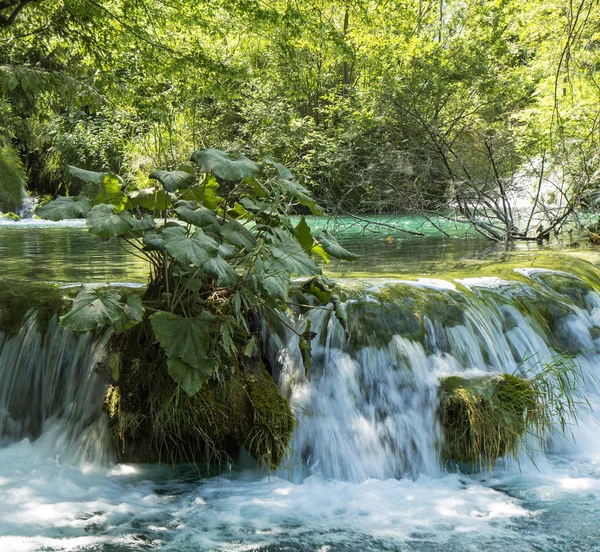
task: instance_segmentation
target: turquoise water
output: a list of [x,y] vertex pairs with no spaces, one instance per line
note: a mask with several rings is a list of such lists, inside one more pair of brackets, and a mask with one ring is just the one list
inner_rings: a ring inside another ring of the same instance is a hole
[[[22,402],[51,403],[49,396],[68,397],[62,409],[49,411],[38,432],[0,446],[0,552],[76,551],[117,552],[161,550],[176,552],[217,551],[306,552],[418,551],[422,552],[541,551],[600,551],[600,417],[600,388],[595,377],[600,364],[600,294],[588,289],[581,305],[567,295],[560,297],[536,281],[511,285],[487,277],[466,281],[462,288],[432,279],[489,259],[501,265],[517,256],[529,269],[535,254],[564,250],[598,261],[597,250],[521,243],[509,249],[472,236],[466,238],[418,237],[385,231],[367,234],[349,224],[340,234],[343,245],[362,256],[356,263],[334,262],[324,267],[330,275],[351,277],[354,285],[375,297],[380,286],[405,286],[396,276],[428,276],[417,284],[419,293],[449,294],[467,314],[463,324],[450,323],[442,314],[429,320],[425,344],[391,333],[388,344],[351,349],[337,338],[335,325],[327,323],[324,341],[314,344],[315,364],[311,381],[303,381],[295,372],[292,341],[274,345],[282,355],[281,387],[289,386],[299,421],[289,467],[274,474],[239,467],[218,477],[200,478],[192,467],[115,464],[90,458],[90,441],[102,443],[102,422],[86,441],[87,456],[72,426],[103,399],[83,380],[95,381],[91,361],[79,361],[67,339],[50,339],[48,353],[35,335],[21,335],[24,343],[0,346],[0,397],[14,386],[32,391]],[[571,343],[588,377],[586,388],[595,411],[583,410],[574,440],[557,436],[533,453],[535,464],[524,452],[518,464],[499,465],[491,474],[465,475],[445,472],[436,462],[435,444],[423,436],[435,436],[433,391],[438,376],[476,369],[492,372],[514,369],[534,349],[546,358],[556,353],[552,339]],[[21,223],[0,225],[1,277],[62,282],[121,281],[145,282],[146,265],[111,242],[104,242],[90,235],[77,223]],[[45,387],[28,384],[41,364],[48,365],[57,357],[79,376],[86,393],[73,390],[74,377],[49,377]],[[560,300],[565,306],[548,329],[540,327],[534,316],[523,315],[520,309],[526,298],[528,306]],[[422,221],[400,220],[406,228],[418,228]],[[416,317],[411,309],[398,315],[402,320]],[[324,225],[325,219],[310,220],[314,228]],[[412,465],[412,472],[401,465],[400,458]],[[38,355],[27,360],[33,348]],[[57,385],[56,394],[46,387]]]

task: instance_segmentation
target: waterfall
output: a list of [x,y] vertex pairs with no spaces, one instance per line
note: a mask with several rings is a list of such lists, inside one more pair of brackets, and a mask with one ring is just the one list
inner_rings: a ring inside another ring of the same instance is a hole
[[0,382],[0,444],[4,445],[27,438],[44,440],[48,445],[44,449],[46,455],[62,459],[94,463],[105,461],[110,456],[106,430],[106,421],[102,413],[102,404],[106,386],[96,375],[94,368],[103,352],[109,335],[77,334],[59,325],[55,316],[51,318],[43,332],[38,327],[35,311],[27,317],[18,333],[12,336],[0,332]]
[[[278,365],[278,381],[298,415],[298,426],[293,439],[289,467],[297,481],[314,472],[326,478],[360,482],[370,478],[383,479],[440,475],[439,448],[442,436],[438,420],[438,387],[440,379],[449,375],[468,376],[495,373],[535,374],[544,364],[557,358],[574,357],[587,383],[580,393],[596,407],[600,406],[600,391],[593,375],[600,363],[600,295],[590,284],[573,275],[545,270],[520,270],[528,282],[490,278],[470,278],[453,283],[432,280],[408,281],[353,282],[345,291],[346,330],[332,309],[314,309],[305,315],[316,335],[312,342],[310,373],[306,374],[295,333],[289,330],[285,336],[269,336],[270,360]],[[595,414],[586,407],[581,409],[579,427],[573,426],[574,440],[555,435],[545,444],[546,450],[575,450],[589,445],[586,433],[599,426]],[[304,331],[300,321],[296,330]]]

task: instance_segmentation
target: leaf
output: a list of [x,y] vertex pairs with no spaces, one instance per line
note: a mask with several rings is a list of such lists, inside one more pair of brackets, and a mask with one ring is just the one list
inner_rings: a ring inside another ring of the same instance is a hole
[[226,243],[223,243],[219,245],[218,252],[219,256],[220,256],[224,259],[228,260],[234,256],[238,251],[235,247],[231,245]]
[[294,234],[296,239],[300,244],[305,251],[309,252],[312,248],[313,244],[313,240],[310,229],[304,217],[301,218],[297,226],[296,226]]
[[269,157],[264,158],[265,163],[272,166],[276,168],[278,173],[279,178],[287,180],[293,180],[294,176],[289,169],[282,164],[274,161]]
[[334,257],[350,261],[355,261],[359,256],[344,249],[337,241],[336,238],[327,232],[323,231],[318,234],[316,238],[319,242],[325,251],[325,252]]
[[168,209],[171,203],[163,189],[156,187],[146,188],[129,193],[129,198],[134,205],[152,211],[160,211],[165,209],[165,201],[167,201],[166,205]]
[[307,189],[296,181],[282,179],[278,179],[278,183],[287,195],[291,195],[297,199],[301,205],[307,206],[314,215],[323,215],[325,211],[322,207],[318,205],[312,197]]
[[68,197],[58,196],[56,199],[37,208],[35,213],[43,219],[55,221],[85,217],[92,208],[91,200],[84,196]]
[[217,195],[219,184],[215,177],[211,175],[206,175],[206,177],[202,183],[191,187],[183,192],[180,196],[181,199],[190,202],[197,202],[209,209],[214,210],[225,200]]
[[172,379],[181,386],[188,396],[193,396],[202,388],[203,384],[213,376],[216,371],[217,365],[215,361],[210,359],[203,359],[202,363],[198,366],[192,366],[175,357],[168,357],[167,362],[168,372]]
[[131,231],[134,232],[143,232],[155,229],[156,227],[156,220],[150,215],[146,214],[141,218],[133,218],[132,222]]
[[258,347],[256,341],[256,339],[253,335],[248,341],[244,348],[243,352],[244,356],[251,358],[257,353],[258,353]]
[[221,234],[226,241],[241,248],[245,248],[247,252],[250,251],[256,242],[254,235],[241,224],[233,220],[231,220],[221,227]]
[[171,193],[175,193],[179,189],[186,189],[193,185],[195,178],[194,174],[189,172],[180,170],[172,171],[156,170],[149,174],[151,179],[158,180],[163,186],[164,190]]
[[133,228],[134,220],[131,214],[127,211],[122,211],[117,214],[113,205],[101,204],[93,207],[87,217],[86,224],[91,233],[105,239],[119,236],[125,234]]
[[244,179],[247,184],[251,186],[254,194],[258,198],[262,198],[267,197],[270,193],[269,189],[264,186],[255,176],[252,176]]
[[164,242],[162,235],[155,231],[148,231],[143,235],[143,239],[144,249],[148,251],[158,251],[164,253],[166,250]]
[[168,253],[180,262],[194,265],[200,267],[211,258],[218,254],[218,245],[216,241],[207,235],[199,228],[190,236],[187,235],[185,228],[179,226],[175,227],[168,227],[163,230],[163,237],[165,246]]
[[88,183],[101,184],[104,180],[106,176],[114,177],[122,186],[124,184],[123,180],[117,175],[107,172],[98,172],[85,170],[74,166],[67,166],[69,174],[73,177],[83,181],[83,182]]
[[322,246],[318,245],[314,245],[316,246],[313,246],[311,251],[322,258],[326,265],[330,262],[329,256]]
[[238,279],[236,272],[222,257],[218,256],[210,259],[202,266],[204,272],[216,280],[219,287],[232,286],[236,284]]
[[79,294],[75,297],[73,305],[70,311],[60,318],[60,323],[65,326],[77,331],[82,332],[89,331],[108,326],[113,325],[119,322],[123,309],[119,294],[97,284],[91,284],[87,285],[83,285]]
[[310,276],[320,274],[320,270],[313,261],[304,251],[298,242],[292,236],[277,241],[275,245],[269,245],[268,247],[277,263],[281,265],[286,270],[291,273],[301,276]]
[[172,313],[164,311],[158,311],[150,317],[155,336],[169,357],[175,357],[195,368],[201,368],[202,360],[207,358],[209,346],[209,332],[214,316],[207,311],[203,311],[201,315],[193,318],[184,318]]
[[180,206],[175,209],[179,219],[185,222],[202,228],[212,224],[218,224],[218,220],[215,214],[212,210],[202,207],[194,210],[186,206]]
[[284,302],[288,300],[288,296],[290,273],[272,260],[274,259],[257,259],[254,270],[257,278],[259,287],[264,291],[267,296],[275,299],[279,299]]
[[142,321],[144,310],[140,297],[132,292],[127,298],[127,303],[122,306],[122,312],[119,320],[115,325],[116,332],[119,334],[124,332],[130,329]]
[[211,173],[224,180],[231,181],[239,180],[250,177],[259,171],[260,167],[254,162],[243,156],[231,156],[220,150],[209,148],[206,148],[195,151],[190,158],[199,166],[201,172],[207,173]]

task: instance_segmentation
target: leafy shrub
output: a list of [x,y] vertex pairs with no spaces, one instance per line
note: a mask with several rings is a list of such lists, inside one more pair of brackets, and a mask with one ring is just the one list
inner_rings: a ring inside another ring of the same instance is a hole
[[86,286],[75,300],[71,312],[62,317],[62,323],[80,332],[104,325],[114,327],[117,332],[126,331],[148,317],[155,337],[165,353],[168,372],[190,397],[195,395],[206,381],[228,368],[233,371],[246,358],[253,358],[259,348],[259,321],[279,316],[287,307],[293,276],[319,278],[323,275],[313,258],[319,256],[327,261],[329,256],[351,260],[356,257],[341,247],[333,236],[323,232],[313,236],[304,218],[294,227],[289,216],[299,205],[317,215],[324,212],[286,167],[269,159],[257,163],[243,156],[232,156],[215,149],[202,149],[193,153],[191,159],[198,169],[183,165],[172,171],[154,171],[149,175],[156,185],[145,189],[126,189],[121,178],[114,174],[93,172],[70,167],[71,176],[84,184],[80,196],[60,197],[38,208],[37,215],[52,220],[86,216],[88,231],[104,239],[119,239],[132,253],[148,261],[150,269],[150,280],[143,301],[132,295],[125,303],[116,294],[104,288]]

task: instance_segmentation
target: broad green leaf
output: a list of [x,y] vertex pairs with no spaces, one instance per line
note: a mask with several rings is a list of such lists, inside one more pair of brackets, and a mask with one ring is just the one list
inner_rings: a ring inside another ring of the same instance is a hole
[[258,352],[258,347],[256,341],[256,339],[253,335],[248,341],[244,348],[243,352],[244,356],[251,358]]
[[248,220],[254,219],[254,215],[244,208],[244,206],[235,201],[233,209],[228,212],[233,218],[238,219],[242,218]]
[[130,329],[142,321],[144,310],[140,297],[132,292],[127,298],[127,303],[122,306],[122,312],[119,321],[115,323],[116,332],[119,334],[124,332]]
[[293,180],[294,176],[289,169],[282,164],[274,161],[269,157],[264,158],[265,163],[272,166],[276,168],[278,173],[279,178],[287,180]]
[[301,205],[307,206],[314,215],[323,215],[325,211],[322,207],[318,205],[312,197],[307,189],[296,181],[283,179],[279,179],[278,182],[285,194],[295,197]]
[[159,311],[150,317],[155,336],[169,357],[175,357],[195,368],[201,368],[202,360],[207,358],[209,347],[209,332],[214,316],[205,310],[200,316],[192,318],[184,318],[172,313],[164,311]]
[[89,213],[92,208],[91,202],[86,196],[66,197],[59,196],[54,200],[36,209],[36,214],[43,219],[55,221],[84,217]]
[[269,215],[273,213],[273,204],[269,201],[256,201],[248,197],[244,197],[239,200],[239,202],[247,211],[252,211],[258,214],[262,214],[263,213]]
[[135,222],[131,214],[127,211],[122,211],[116,214],[114,205],[101,204],[93,207],[86,219],[86,225],[91,233],[103,238],[109,238],[123,235],[132,229]]
[[193,174],[186,171],[179,171],[181,170],[172,171],[156,170],[149,175],[151,179],[159,180],[166,192],[175,193],[178,189],[181,190],[189,188],[194,183],[195,179]]
[[114,177],[118,181],[120,185],[124,184],[123,180],[119,176],[112,173],[106,172],[98,172],[85,170],[74,166],[67,166],[68,171],[71,176],[80,180],[87,183],[101,184],[104,180],[106,176]]
[[220,256],[224,259],[228,260],[234,256],[238,251],[235,247],[231,245],[226,243],[223,243],[219,245],[218,252],[219,256]]
[[209,209],[216,209],[220,202],[218,197],[217,192],[219,185],[217,180],[212,176],[208,176],[205,180],[201,187],[202,189],[202,196],[201,201],[204,206]]
[[156,220],[150,215],[146,214],[141,218],[133,218],[132,223],[131,232],[145,232],[156,228]]
[[312,248],[313,244],[313,240],[310,229],[304,217],[301,218],[297,226],[296,226],[294,234],[296,239],[300,244],[305,251],[309,252]]
[[258,198],[262,198],[267,197],[270,193],[269,189],[260,182],[255,176],[252,176],[244,179],[247,184],[251,186],[254,194]]
[[316,285],[314,281],[311,281],[308,289],[304,288],[306,292],[312,295],[318,299],[320,303],[324,305],[330,302],[331,298],[331,292],[323,289]]
[[212,224],[218,224],[218,219],[213,211],[204,207],[201,207],[197,209],[192,209],[186,206],[180,206],[175,209],[179,219],[185,222],[202,228]]
[[312,276],[320,273],[320,269],[316,266],[314,262],[305,252],[297,241],[290,236],[285,239],[278,241],[276,245],[269,245],[268,247],[277,263],[291,273],[300,276]]
[[241,248],[245,248],[249,252],[255,244],[256,240],[253,234],[241,224],[233,220],[231,220],[221,227],[221,234],[226,241]]
[[258,283],[259,288],[269,297],[283,301],[287,301],[289,288],[290,276],[289,272],[284,269],[272,259],[257,259],[254,269]]
[[211,173],[224,180],[231,181],[239,180],[250,177],[259,171],[260,167],[254,162],[243,156],[232,156],[220,150],[208,148],[195,151],[190,158],[199,166],[201,172],[207,173]]
[[155,231],[149,231],[143,234],[143,239],[144,249],[148,251],[158,251],[164,253],[166,250],[163,238],[161,234]]
[[316,238],[327,253],[332,256],[340,259],[352,261],[357,259],[358,255],[350,252],[343,248],[332,235],[324,231],[318,234]]
[[115,206],[117,211],[122,210],[122,206],[125,207],[127,197],[122,190],[123,183],[116,175],[107,173],[99,183],[90,183],[88,191],[91,197],[95,192],[94,203],[96,205],[104,203],[109,203]]
[[185,228],[179,226],[175,227],[168,227],[163,230],[163,237],[165,246],[168,253],[180,262],[194,265],[200,267],[211,258],[218,254],[218,245],[216,241],[208,236],[199,228],[190,236],[188,236]]
[[171,203],[163,189],[156,187],[152,187],[134,191],[128,194],[133,205],[146,209],[149,211],[160,211],[165,209],[165,202],[168,209],[170,207]]
[[76,331],[83,332],[113,325],[118,323],[121,317],[123,310],[123,306],[120,302],[120,297],[118,293],[109,290],[106,286],[102,286],[95,284],[91,284],[83,286],[79,294],[75,297],[73,305],[70,311],[59,319],[61,324]]
[[222,257],[217,256],[208,260],[202,267],[204,272],[216,280],[219,287],[232,286],[236,284],[238,279],[236,272]]
[[217,368],[217,364],[214,360],[208,359],[204,359],[200,365],[196,366],[192,366],[175,357],[168,357],[167,362],[168,372],[172,379],[181,386],[188,396],[193,396],[202,388],[203,384],[211,378],[215,373]]
[[325,250],[320,245],[317,245],[313,246],[311,251],[322,258],[327,265],[330,261],[329,256]]

